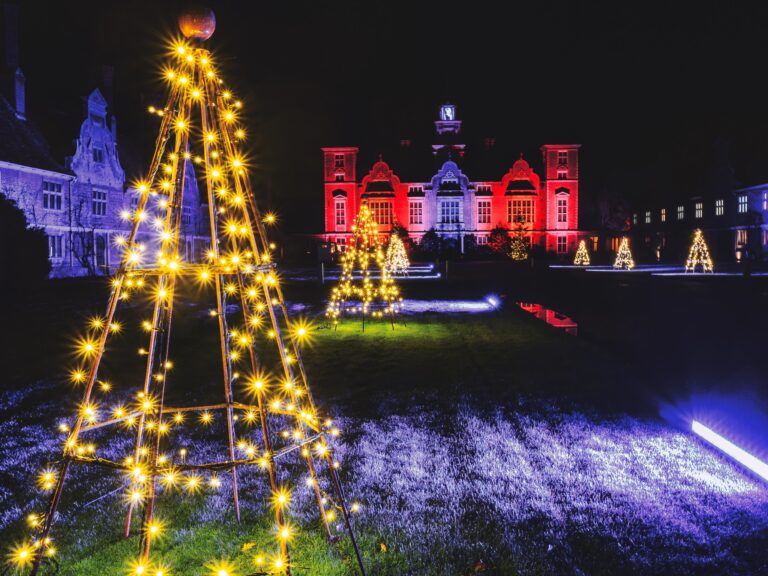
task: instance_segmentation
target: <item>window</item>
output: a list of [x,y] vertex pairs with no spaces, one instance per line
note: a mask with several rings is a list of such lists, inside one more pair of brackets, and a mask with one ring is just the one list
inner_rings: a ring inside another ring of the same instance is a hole
[[762,232],[762,244],[764,245],[768,245],[768,229],[763,229]]
[[745,229],[739,229],[737,230],[736,231],[736,242],[737,246],[742,246],[746,245],[747,241],[747,230]]
[[445,200],[440,203],[440,222],[443,224],[456,224],[460,222],[459,213],[460,202],[457,200],[451,200],[449,201]]
[[650,224],[651,222],[651,211],[646,211],[645,214],[645,224]]
[[478,224],[491,224],[491,200],[478,200],[478,214],[477,218]]
[[507,203],[507,221],[509,224],[518,223],[533,223],[533,200],[509,200]]
[[63,197],[61,184],[47,181],[43,181],[43,205],[44,209],[53,210],[62,210],[62,199]]
[[664,208],[663,207],[660,211],[660,220],[662,223],[666,222],[666,209]]
[[423,203],[420,201],[413,201],[409,203],[409,224],[415,225],[419,225],[423,223]]
[[703,216],[703,203],[701,202],[696,202],[695,205],[695,218],[702,218]]
[[63,236],[59,235],[55,236],[48,236],[48,241],[49,259],[57,259],[62,258],[63,250]]
[[632,220],[633,224],[636,225],[637,225],[638,221],[638,217],[637,213],[633,213]]
[[335,225],[338,227],[344,227],[346,224],[346,213],[345,204],[346,204],[344,200],[335,200]]
[[747,195],[739,195],[738,198],[738,213],[745,213],[747,212],[748,204],[748,199]]
[[567,166],[568,160],[568,152],[564,150],[561,150],[557,152],[557,157],[558,165],[565,166]]
[[763,194],[762,205],[762,209],[765,210],[763,211],[768,210],[768,192],[764,192]]
[[597,252],[599,247],[599,238],[598,236],[594,236],[591,238],[592,242],[592,250],[593,252]]
[[102,148],[100,147],[94,147],[92,150],[93,161],[97,163],[103,163],[104,159],[104,152]]
[[414,195],[423,195],[423,187],[421,186],[410,186],[409,189],[409,194]]
[[344,155],[342,154],[335,154],[335,168],[338,169],[343,169],[344,167]]
[[560,254],[565,254],[567,251],[567,238],[564,236],[558,236],[557,239],[557,253]]
[[683,205],[679,205],[678,207],[677,205],[677,220],[683,220],[684,218],[684,207]]
[[183,225],[188,226],[192,226],[192,208],[188,206],[183,206],[182,209],[181,220]]
[[558,169],[557,174],[557,179],[559,180],[563,180],[567,179],[567,170],[559,169]]
[[567,204],[568,202],[566,198],[557,198],[557,223],[567,223]]
[[476,190],[476,194],[481,195],[490,195],[492,194],[492,190],[491,186],[487,185],[478,185]]
[[723,199],[719,199],[715,201],[715,215],[718,216],[722,216],[724,213],[724,201]]
[[391,212],[391,203],[386,201],[374,201],[370,203],[370,208],[373,213],[375,222],[380,225],[389,225],[392,223]]
[[95,216],[105,216],[107,209],[107,192],[103,190],[93,189],[92,192],[92,214]]
[[487,245],[488,241],[488,235],[482,234],[476,236],[477,245],[484,246],[482,245]]
[[335,176],[335,181],[338,182],[343,182],[344,180],[344,174],[342,173],[337,173]]

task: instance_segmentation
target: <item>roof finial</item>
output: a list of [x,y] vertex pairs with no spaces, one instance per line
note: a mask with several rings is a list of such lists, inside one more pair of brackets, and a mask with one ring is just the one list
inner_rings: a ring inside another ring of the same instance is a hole
[[523,159],[523,154],[521,151],[519,154],[519,159],[523,160],[521,159]]
[[381,152],[378,155],[378,160],[379,162],[383,161],[383,156]]

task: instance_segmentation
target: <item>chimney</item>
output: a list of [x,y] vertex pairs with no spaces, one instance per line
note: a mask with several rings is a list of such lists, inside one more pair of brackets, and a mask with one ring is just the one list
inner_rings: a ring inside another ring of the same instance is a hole
[[15,111],[17,118],[22,120],[26,120],[25,88],[25,77],[21,69],[17,67],[14,78],[14,89]]

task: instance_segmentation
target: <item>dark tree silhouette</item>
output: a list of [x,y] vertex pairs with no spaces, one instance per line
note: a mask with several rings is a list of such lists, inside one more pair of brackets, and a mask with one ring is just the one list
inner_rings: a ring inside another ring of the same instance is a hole
[[28,296],[44,283],[51,269],[48,257],[48,238],[42,229],[30,227],[26,217],[13,201],[0,194],[0,278],[0,295],[5,303]]

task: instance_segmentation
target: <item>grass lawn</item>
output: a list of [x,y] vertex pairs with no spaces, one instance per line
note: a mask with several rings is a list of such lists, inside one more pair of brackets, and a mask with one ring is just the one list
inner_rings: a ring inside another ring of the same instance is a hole
[[[509,301],[498,312],[411,316],[393,330],[386,324],[345,323],[334,331],[317,323],[304,357],[315,397],[343,428],[335,447],[348,496],[363,505],[355,522],[370,575],[561,574],[752,574],[764,567],[761,550],[768,544],[768,498],[764,486],[687,434],[644,415],[642,378],[601,350],[536,320]],[[258,552],[275,550],[265,475],[255,472],[242,474],[243,523],[234,523],[227,475],[220,490],[189,497],[165,491],[159,499],[160,515],[169,529],[155,549],[172,574],[210,575],[212,561],[228,561],[239,575],[260,573],[253,560]],[[25,533],[20,519],[44,503],[31,484],[36,472],[60,451],[55,425],[78,400],[79,393],[55,375],[62,366],[39,365],[40,380],[0,395],[0,537],[3,543],[17,542]],[[62,576],[124,575],[137,548],[136,538],[122,539],[124,481],[117,475],[81,467],[72,476],[55,532]],[[323,539],[309,489],[303,485],[302,467],[294,463],[282,467],[281,480],[297,483],[290,514],[298,530],[292,551],[296,575],[343,575],[356,573],[347,540],[329,547]],[[172,376],[184,389],[221,388],[215,372],[203,370],[200,350],[215,350],[215,336],[203,309],[188,308],[188,320],[179,325],[172,355],[180,367]],[[182,427],[173,436],[176,445],[190,446],[200,457],[211,458],[224,452],[224,427]],[[131,373],[128,364],[111,365],[116,387]],[[109,445],[116,455],[130,448],[130,433]],[[245,437],[256,433],[241,426],[237,432]],[[125,336],[128,347],[138,344]]]

